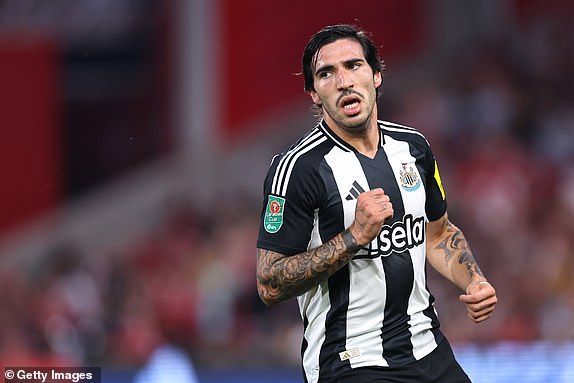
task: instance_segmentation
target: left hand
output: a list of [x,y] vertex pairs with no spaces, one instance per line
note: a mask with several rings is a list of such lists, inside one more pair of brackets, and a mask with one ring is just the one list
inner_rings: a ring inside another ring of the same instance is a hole
[[495,289],[489,282],[483,281],[479,281],[475,282],[471,282],[466,289],[466,294],[462,294],[459,298],[467,307],[467,313],[469,317],[473,322],[478,323],[486,320],[491,317],[497,302],[497,298]]

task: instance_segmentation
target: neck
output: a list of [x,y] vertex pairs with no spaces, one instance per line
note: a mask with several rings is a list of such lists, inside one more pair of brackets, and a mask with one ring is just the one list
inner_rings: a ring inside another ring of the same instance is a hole
[[376,117],[376,114],[372,114],[362,126],[352,127],[344,127],[331,120],[326,118],[328,124],[339,137],[352,146],[360,153],[370,158],[374,158],[377,152],[379,144],[379,131]]

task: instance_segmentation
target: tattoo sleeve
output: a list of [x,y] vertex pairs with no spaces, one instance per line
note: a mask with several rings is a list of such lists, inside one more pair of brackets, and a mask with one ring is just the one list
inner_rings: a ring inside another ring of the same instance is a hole
[[257,280],[258,291],[261,298],[266,304],[274,304],[302,294],[326,279],[350,261],[358,251],[360,247],[351,232],[347,229],[324,244],[312,250],[292,256],[288,256],[265,249],[258,249]]
[[443,234],[440,241],[435,244],[434,250],[442,254],[445,268],[450,271],[452,277],[461,287],[465,285],[476,275],[484,277],[471,251],[467,241],[464,235],[460,229],[454,225],[447,219],[443,223]]

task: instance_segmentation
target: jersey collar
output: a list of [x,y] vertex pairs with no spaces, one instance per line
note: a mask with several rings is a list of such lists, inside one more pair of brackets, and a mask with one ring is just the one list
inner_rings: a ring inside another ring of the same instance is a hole
[[[321,130],[338,146],[343,150],[348,151],[357,152],[357,150],[351,145],[342,139],[338,136],[334,132],[328,125],[324,119],[321,119],[318,125]],[[377,120],[377,125],[379,129],[379,139],[378,148],[382,148],[385,142],[383,131],[380,123]]]

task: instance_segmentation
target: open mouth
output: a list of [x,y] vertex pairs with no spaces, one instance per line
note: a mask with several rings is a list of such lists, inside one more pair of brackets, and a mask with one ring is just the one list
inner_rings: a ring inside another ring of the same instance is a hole
[[343,103],[343,108],[346,109],[352,109],[358,106],[359,105],[359,101],[357,100],[353,100],[348,102]]
[[360,110],[360,104],[361,102],[359,97],[355,96],[346,96],[348,97],[344,97],[341,101],[340,104],[344,112],[349,115],[358,113]]

